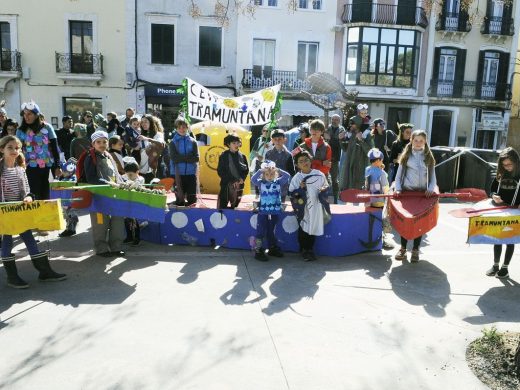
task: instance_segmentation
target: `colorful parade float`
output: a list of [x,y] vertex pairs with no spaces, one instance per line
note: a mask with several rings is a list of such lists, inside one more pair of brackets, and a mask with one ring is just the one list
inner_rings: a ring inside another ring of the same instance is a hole
[[[187,119],[193,118],[202,121],[190,127],[199,144],[199,173],[200,193],[195,207],[178,207],[174,205],[174,195],[170,193],[160,193],[138,192],[132,189],[107,186],[61,187],[59,183],[54,183],[51,190],[53,198],[84,199],[83,204],[76,205],[92,212],[97,212],[133,218],[149,222],[141,229],[141,239],[164,245],[186,245],[230,248],[250,250],[254,245],[257,216],[255,209],[255,195],[248,195],[250,189],[247,183],[240,205],[235,209],[217,209],[217,194],[220,188],[217,172],[217,163],[220,155],[225,149],[223,139],[229,133],[237,134],[242,140],[241,151],[248,156],[251,133],[243,127],[267,124],[274,121],[282,103],[279,93],[280,85],[235,98],[221,97],[192,80],[186,78],[181,91],[185,94],[182,105]],[[367,251],[381,250],[382,241],[382,209],[365,207],[365,201],[354,204],[331,205],[331,220],[325,226],[324,236],[317,237],[315,248],[317,255],[344,256]],[[276,228],[276,234],[283,250],[289,252],[299,252],[297,237],[298,221],[289,203]]]

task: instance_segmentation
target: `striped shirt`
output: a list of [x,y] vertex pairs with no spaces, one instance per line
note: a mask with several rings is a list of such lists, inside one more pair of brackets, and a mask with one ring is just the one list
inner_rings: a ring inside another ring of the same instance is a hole
[[30,193],[30,189],[27,177],[24,168],[20,167],[16,167],[10,168],[4,166],[2,170],[0,178],[1,184],[1,200],[5,202],[6,201],[21,201]]

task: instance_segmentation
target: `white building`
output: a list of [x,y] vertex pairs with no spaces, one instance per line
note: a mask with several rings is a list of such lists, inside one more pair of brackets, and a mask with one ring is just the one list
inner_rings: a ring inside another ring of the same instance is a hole
[[281,84],[281,92],[283,96],[281,125],[288,126],[305,121],[310,117],[323,116],[323,110],[303,99],[299,90],[306,90],[310,88],[305,80],[308,75],[317,72],[333,73],[336,15],[337,6],[335,1],[317,1],[305,0],[297,2],[298,7],[296,11],[287,9],[287,0],[261,0],[254,2],[259,5],[253,17],[239,15],[237,26],[236,79],[239,84],[240,94],[248,93],[277,84]]
[[3,0],[0,10],[1,51],[0,82],[0,98],[7,101],[6,108],[10,116],[17,120],[21,102],[32,99],[37,102],[48,120],[57,127],[61,125],[61,117],[68,113],[78,122],[81,112],[88,111],[105,114],[110,111],[122,112],[128,106],[127,95],[132,88],[126,77],[127,67],[133,68],[132,59],[126,57],[127,38],[133,36],[132,31],[127,31],[125,1],[108,2],[99,0],[54,1],[52,8],[45,2],[34,0],[23,1]]
[[176,91],[180,86],[184,78],[188,77],[223,96],[236,96],[235,77],[237,34],[237,25],[232,17],[228,26],[222,27],[213,13],[215,1],[203,0],[197,2],[201,10],[201,16],[194,18],[188,11],[188,3],[184,1],[165,2],[160,0],[137,1],[136,45],[137,49],[137,77],[136,104],[138,112],[153,112],[160,115],[166,130],[172,129],[174,120],[178,114],[181,97]]

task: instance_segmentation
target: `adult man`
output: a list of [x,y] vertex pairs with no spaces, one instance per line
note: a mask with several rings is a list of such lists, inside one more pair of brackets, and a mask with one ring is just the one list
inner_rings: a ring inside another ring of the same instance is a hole
[[84,124],[86,124],[87,128],[87,137],[90,138],[91,136],[96,130],[98,126],[96,124],[93,120],[93,115],[91,111],[85,111],[83,118]]
[[332,150],[332,157],[330,173],[334,200],[334,203],[337,203],[339,190],[339,179],[338,175],[339,169],[339,164],[341,156],[341,142],[344,141],[346,134],[345,128],[340,124],[341,118],[339,114],[334,114],[331,118],[331,123],[324,133],[324,138],[330,146]]
[[65,115],[62,119],[62,128],[56,131],[58,145],[61,151],[64,155],[66,162],[70,157],[70,145],[74,137],[73,129],[73,120],[71,116]]
[[131,118],[135,115],[135,110],[132,108],[128,108],[126,109],[125,118],[120,122],[120,126],[124,129],[129,126],[129,122]]

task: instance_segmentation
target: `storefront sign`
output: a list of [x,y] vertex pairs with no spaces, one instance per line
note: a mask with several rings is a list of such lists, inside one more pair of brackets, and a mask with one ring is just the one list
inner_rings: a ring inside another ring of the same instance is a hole
[[146,85],[145,88],[145,95],[148,96],[177,96],[182,97],[182,93],[177,92],[178,86],[168,86],[150,85]]
[[234,98],[223,97],[214,93],[210,90],[188,78],[187,79],[188,111],[190,117],[205,120],[209,120],[217,122],[238,124],[244,126],[265,124],[271,122],[271,115],[274,110],[280,87],[279,85],[264,89],[254,93]]

